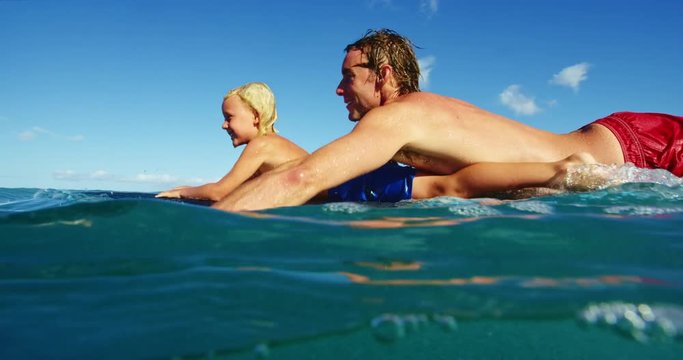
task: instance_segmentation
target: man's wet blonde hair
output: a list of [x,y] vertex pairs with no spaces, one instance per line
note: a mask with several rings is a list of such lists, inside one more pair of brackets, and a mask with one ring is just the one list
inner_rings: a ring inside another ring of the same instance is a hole
[[381,29],[377,30],[368,30],[366,34],[360,39],[353,43],[346,46],[345,50],[347,53],[351,50],[360,50],[367,58],[367,64],[362,64],[363,67],[367,67],[375,73],[375,75],[381,78],[381,66],[387,64],[392,67],[394,76],[398,86],[398,94],[403,95],[414,92],[420,92],[419,83],[420,71],[416,56],[413,48],[414,46],[410,40],[389,29]]
[[274,127],[274,123],[277,118],[276,104],[274,95],[271,89],[265,83],[259,82],[251,82],[231,90],[227,94],[224,98],[224,101],[234,95],[239,96],[241,100],[251,108],[255,116],[259,117],[258,135],[262,135],[277,132]]

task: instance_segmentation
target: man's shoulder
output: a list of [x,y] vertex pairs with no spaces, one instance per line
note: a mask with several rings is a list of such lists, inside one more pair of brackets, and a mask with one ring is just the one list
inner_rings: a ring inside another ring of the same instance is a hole
[[425,112],[429,113],[441,108],[453,108],[464,102],[454,98],[433,93],[425,92],[415,92],[399,96],[399,97],[394,100],[378,108],[383,110],[377,112],[388,112],[392,111],[404,114],[421,114]]
[[389,104],[395,104],[405,108],[409,107],[412,108],[423,108],[428,109],[443,106],[452,106],[460,104],[464,104],[464,102],[458,99],[451,97],[429,92],[415,92],[399,96],[397,99]]
[[423,91],[415,92],[406,94],[399,96],[397,100],[402,102],[409,101],[407,102],[413,101],[424,100],[449,98],[446,96],[442,95],[431,92]]

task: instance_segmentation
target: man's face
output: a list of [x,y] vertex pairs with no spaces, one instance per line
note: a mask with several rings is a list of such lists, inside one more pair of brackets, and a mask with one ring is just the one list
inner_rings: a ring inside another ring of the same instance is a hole
[[342,65],[342,78],[336,90],[337,95],[342,96],[349,114],[349,120],[354,121],[360,120],[367,112],[376,107],[380,106],[381,102],[380,92],[376,85],[376,77],[372,70],[367,67],[367,59],[360,50],[351,50],[347,52]]

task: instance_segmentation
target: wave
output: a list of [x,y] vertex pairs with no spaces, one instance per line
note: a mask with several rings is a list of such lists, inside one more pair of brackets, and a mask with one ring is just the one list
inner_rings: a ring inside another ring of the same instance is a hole
[[[610,349],[627,357],[634,354],[671,358],[680,353],[683,298],[683,202],[681,185],[646,182],[631,182],[585,192],[565,192],[519,200],[441,198],[385,204],[338,203],[281,208],[249,213],[225,213],[200,204],[154,199],[153,194],[71,190],[0,189],[0,333],[8,346],[0,347],[0,358],[131,358],[236,355],[253,358],[286,353],[292,343],[300,351],[290,357],[310,356],[321,345],[368,351],[367,337],[384,344],[410,343],[406,357],[439,357],[435,349],[449,349],[451,354],[490,338],[500,344],[545,336],[573,359],[575,342],[611,344]],[[390,358],[395,353],[384,348],[374,355]],[[478,347],[471,357],[486,357],[484,348]],[[596,328],[599,335],[583,332],[582,327]],[[544,347],[531,341],[525,348]],[[419,343],[435,344],[420,351]]]

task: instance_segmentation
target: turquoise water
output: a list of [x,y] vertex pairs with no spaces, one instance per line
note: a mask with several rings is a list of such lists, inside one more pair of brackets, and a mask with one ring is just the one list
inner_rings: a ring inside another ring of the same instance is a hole
[[515,201],[469,200],[443,198],[386,205],[343,203],[292,207],[247,214],[221,213],[201,204],[152,199],[150,194],[26,189],[0,189],[0,359],[98,359],[195,358],[280,359],[407,359],[576,358],[680,359],[683,349],[683,188],[675,180],[664,183],[629,183],[584,193],[566,193]]

